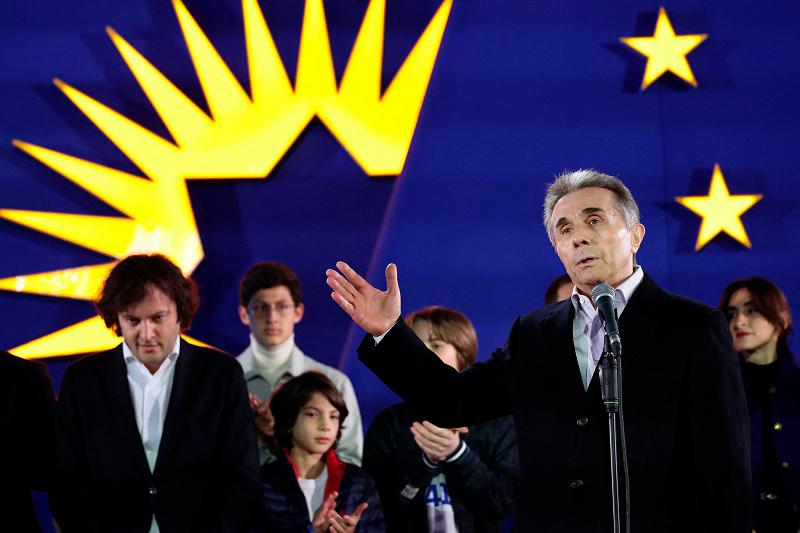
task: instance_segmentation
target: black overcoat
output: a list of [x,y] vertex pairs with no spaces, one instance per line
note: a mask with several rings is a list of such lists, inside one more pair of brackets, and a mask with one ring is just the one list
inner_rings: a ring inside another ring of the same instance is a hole
[[[720,312],[702,304],[662,291],[647,274],[626,305],[620,321],[623,350],[623,400],[630,474],[632,532],[724,532],[751,533],[749,422],[739,366],[725,319]],[[511,330],[506,347],[508,356],[477,364],[461,374],[439,361],[404,323],[398,322],[377,346],[369,335],[360,346],[360,357],[391,389],[423,410],[432,422],[445,428],[471,425],[512,413],[514,418],[520,455],[520,488],[514,532],[605,533],[611,531],[611,506],[607,419],[601,399],[597,372],[585,391],[579,371],[573,344],[572,324],[575,312],[569,300],[518,317]]]

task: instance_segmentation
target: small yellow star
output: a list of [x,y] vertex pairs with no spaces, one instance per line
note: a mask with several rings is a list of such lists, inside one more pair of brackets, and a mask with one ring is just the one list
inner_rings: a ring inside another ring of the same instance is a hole
[[748,195],[730,195],[729,191],[719,166],[715,164],[708,196],[695,196],[675,197],[676,201],[703,218],[695,247],[695,252],[699,250],[715,237],[718,233],[724,232],[748,248],[752,247],[745,229],[739,217],[764,196],[760,194]]
[[668,70],[696,88],[697,83],[687,60],[685,56],[706,39],[708,34],[697,34],[676,36],[665,9],[660,7],[654,35],[650,37],[624,37],[619,40],[648,58],[641,88],[642,92]]

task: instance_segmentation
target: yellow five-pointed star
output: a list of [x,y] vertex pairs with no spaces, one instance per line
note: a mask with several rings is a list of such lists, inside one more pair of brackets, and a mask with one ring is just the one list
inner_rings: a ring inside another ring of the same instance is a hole
[[687,60],[685,56],[707,38],[707,34],[676,35],[665,10],[662,6],[659,11],[654,35],[650,37],[624,37],[619,40],[648,58],[641,87],[643,91],[668,70],[696,88],[697,83]]
[[695,251],[699,250],[717,235],[723,231],[748,248],[752,247],[745,229],[739,217],[764,196],[760,194],[746,195],[731,195],[726,184],[722,173],[718,164],[715,164],[708,196],[695,196],[675,197],[676,201],[703,218],[695,247]]

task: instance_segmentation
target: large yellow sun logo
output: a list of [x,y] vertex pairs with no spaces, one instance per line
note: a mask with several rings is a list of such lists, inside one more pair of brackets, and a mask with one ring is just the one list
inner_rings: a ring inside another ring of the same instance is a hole
[[[3,218],[114,258],[112,262],[0,279],[0,289],[83,300],[94,300],[106,275],[118,259],[134,253],[162,253],[177,263],[186,274],[193,272],[204,255],[186,185],[186,179],[266,178],[313,118],[318,117],[368,175],[397,175],[402,170],[453,2],[444,0],[383,94],[381,90],[385,0],[370,1],[342,79],[337,86],[322,0],[306,0],[295,83],[290,81],[257,1],[243,0],[243,16],[251,94],[247,94],[180,0],[173,0],[175,11],[211,116],[197,106],[143,56],[109,27],[107,32],[173,139],[164,139],[59,79],[55,84],[144,174],[135,175],[18,140],[14,145],[126,215],[114,217],[0,209]],[[27,358],[66,355],[106,349],[120,342],[96,316],[14,348],[16,354]]]

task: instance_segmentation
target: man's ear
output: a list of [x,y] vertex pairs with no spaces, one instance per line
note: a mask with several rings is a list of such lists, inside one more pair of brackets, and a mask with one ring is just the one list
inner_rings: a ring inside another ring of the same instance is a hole
[[643,224],[638,223],[633,226],[630,231],[631,239],[631,244],[632,252],[635,254],[638,250],[643,240],[645,233],[645,228]]
[[238,312],[240,320],[244,325],[249,326],[250,326],[250,319],[249,314],[247,310],[244,306],[240,305],[238,307]]
[[302,319],[304,314],[304,303],[300,303],[295,306],[294,319],[294,324],[298,324]]

